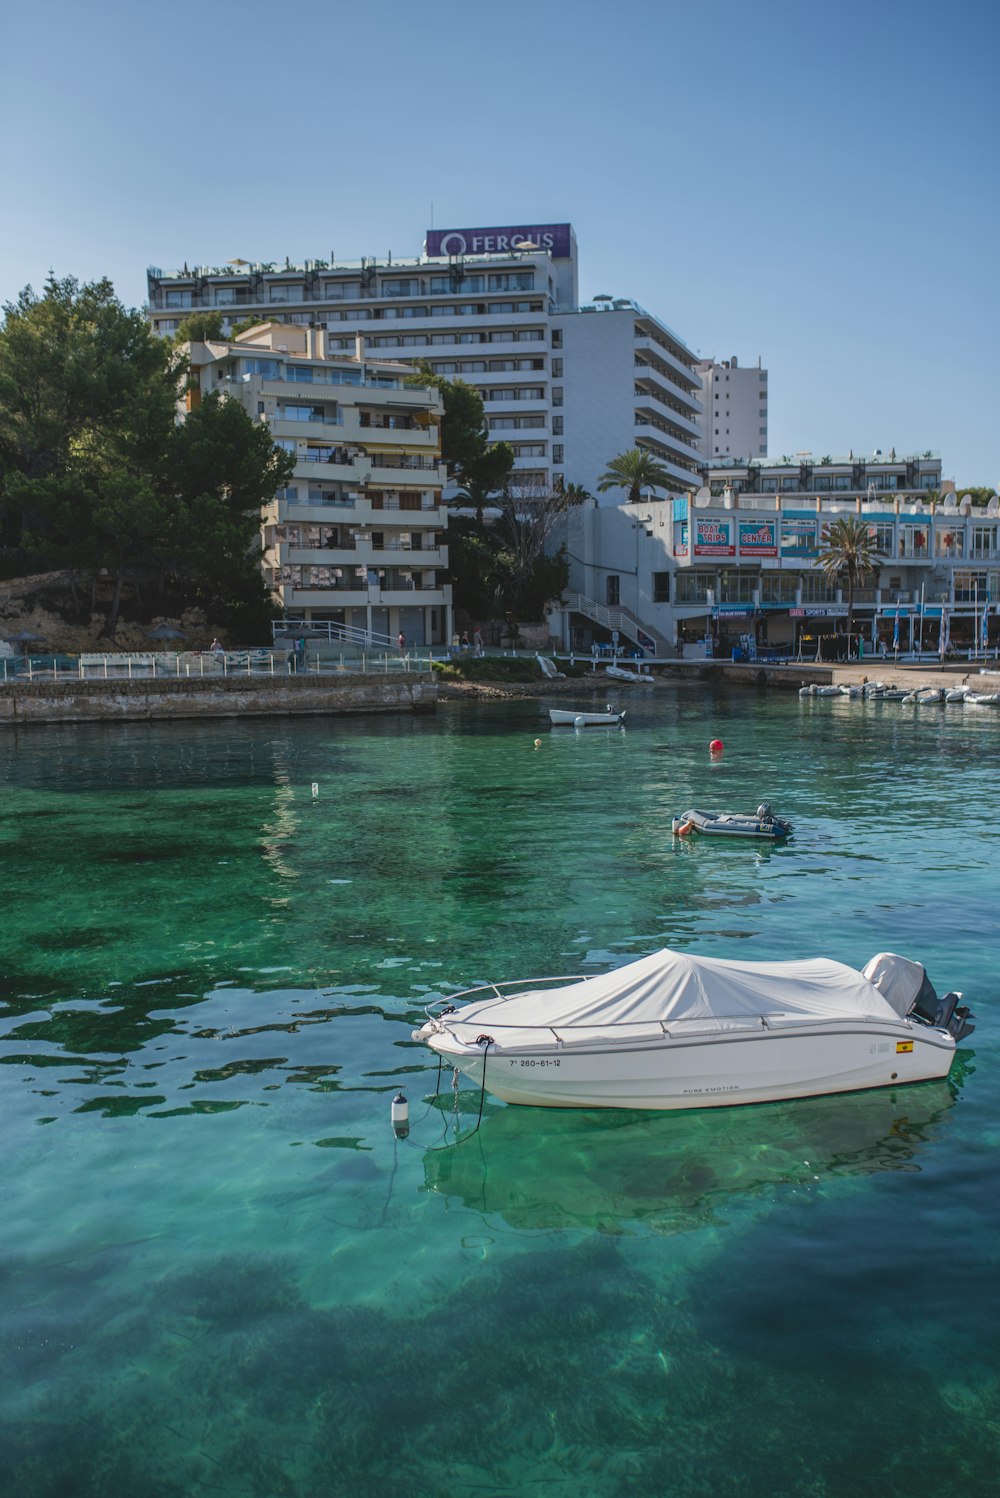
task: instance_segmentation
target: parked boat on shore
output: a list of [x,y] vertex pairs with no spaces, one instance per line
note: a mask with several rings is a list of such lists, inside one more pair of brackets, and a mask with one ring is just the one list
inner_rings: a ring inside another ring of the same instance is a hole
[[412,1034],[484,1089],[507,1102],[537,1106],[666,1109],[716,1107],[887,1087],[947,1076],[959,1041],[972,1032],[972,1017],[956,992],[939,999],[921,964],[890,953],[878,953],[862,971],[828,958],[788,962],[736,962],[664,949],[599,977],[544,979],[541,984],[497,983],[456,993],[428,1004],[426,1023]]
[[625,682],[653,685],[655,680],[649,672],[631,671],[617,665],[605,666],[605,674],[612,679]]

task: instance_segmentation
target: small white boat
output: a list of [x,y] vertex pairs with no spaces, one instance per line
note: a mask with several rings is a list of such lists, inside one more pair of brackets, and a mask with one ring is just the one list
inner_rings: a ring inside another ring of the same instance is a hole
[[825,685],[821,686],[816,686],[814,694],[819,697],[834,697],[843,695],[842,687],[835,685]]
[[683,817],[672,818],[672,832],[681,836],[696,832],[712,836],[765,839],[776,841],[784,839],[791,835],[793,830],[791,823],[774,816],[769,803],[761,803],[754,814],[726,813],[693,809],[686,812]]
[[614,680],[652,685],[655,681],[651,674],[633,671],[614,665],[605,667],[605,674]]
[[559,671],[554,662],[554,661],[539,654],[536,654],[536,660],[543,674],[546,678],[551,680],[560,679],[565,679],[565,673]]
[[945,690],[944,695],[945,702],[949,703],[964,702],[967,698],[971,690],[968,686],[963,685],[959,687]]
[[626,715],[625,710],[618,711],[609,703],[603,713],[572,709],[562,710],[548,709],[551,726],[586,727],[595,727],[622,726]]
[[942,703],[945,699],[945,693],[943,688],[929,688],[921,689],[916,695],[916,700],[919,705],[930,705]]
[[890,953],[877,954],[862,972],[837,961],[745,962],[707,958],[665,949],[601,976],[486,985],[440,998],[426,1007],[427,1021],[412,1034],[482,1088],[508,1103],[557,1107],[604,1107],[657,1110],[714,1107],[843,1093],[946,1077],[958,1044],[973,1030],[972,1017],[956,992],[939,999],[921,964]]
[[965,697],[965,702],[975,705],[984,705],[995,706],[1000,705],[1000,693],[994,693],[980,694],[969,691]]

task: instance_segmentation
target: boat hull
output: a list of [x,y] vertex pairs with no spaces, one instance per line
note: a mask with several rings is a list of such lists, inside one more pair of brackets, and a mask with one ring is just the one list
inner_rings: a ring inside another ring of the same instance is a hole
[[622,724],[625,714],[612,712],[598,713],[581,711],[548,709],[551,726],[584,727],[616,727]]
[[[946,1077],[957,1049],[950,1033],[903,1021],[896,1025],[886,1023],[809,1026],[731,1035],[704,1035],[649,1043],[597,1046],[544,1043],[532,1050],[489,1047],[486,1062],[485,1090],[507,1103],[532,1106],[664,1110],[730,1106],[845,1093]],[[483,1082],[483,1050],[469,1047],[447,1031],[423,1036],[432,1048],[480,1087]]]

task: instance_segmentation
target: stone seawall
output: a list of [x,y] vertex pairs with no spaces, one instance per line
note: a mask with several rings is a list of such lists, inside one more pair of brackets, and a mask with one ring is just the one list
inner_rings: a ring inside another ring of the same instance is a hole
[[249,716],[339,715],[382,712],[434,712],[437,702],[437,683],[432,673],[356,674],[340,673],[328,675],[269,676],[192,679],[45,681],[0,683],[0,723],[91,721],[141,721]]

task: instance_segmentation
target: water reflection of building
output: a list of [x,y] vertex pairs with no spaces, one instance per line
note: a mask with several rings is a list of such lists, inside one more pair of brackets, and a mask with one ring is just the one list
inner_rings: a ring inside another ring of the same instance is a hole
[[[760,1106],[662,1115],[489,1107],[471,1149],[467,1144],[426,1154],[425,1179],[429,1188],[486,1213],[498,1213],[512,1228],[586,1228],[615,1232],[637,1227],[674,1234],[699,1227],[723,1201],[783,1185],[815,1185],[831,1178],[919,1168],[919,1158],[943,1127],[961,1079]],[[573,1169],[564,1168],[570,1151]]]

